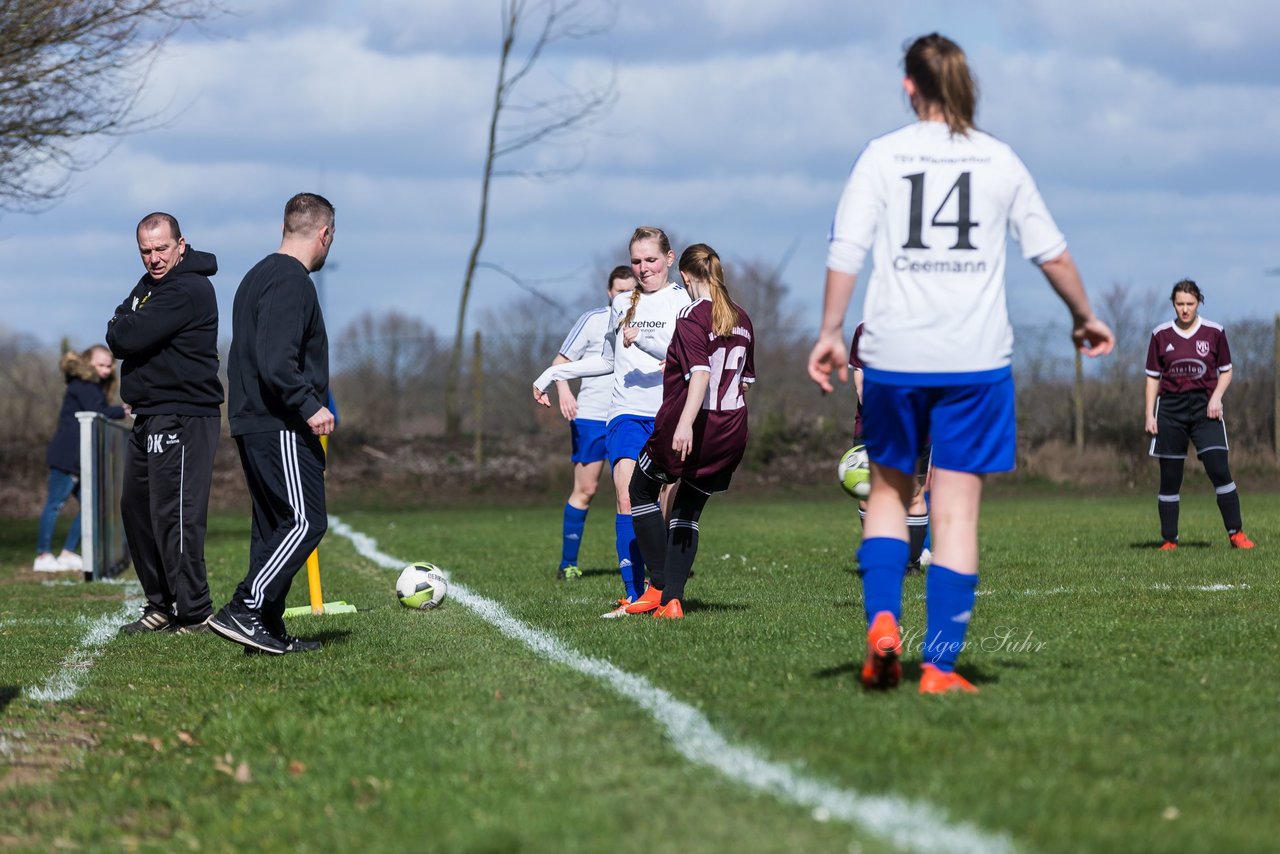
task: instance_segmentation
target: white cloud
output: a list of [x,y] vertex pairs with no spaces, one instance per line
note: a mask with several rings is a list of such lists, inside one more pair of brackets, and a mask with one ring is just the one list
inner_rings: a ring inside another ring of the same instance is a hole
[[1129,64],[1151,68],[1172,79],[1184,82],[1227,80],[1243,83],[1266,81],[1273,85],[1280,79],[1280,70],[1274,60],[1274,45],[1280,37],[1280,18],[1267,0],[1222,0],[1208,4],[1199,0],[1079,0],[1071,3],[999,1],[1000,19],[1006,23],[1008,35],[1021,35],[1028,50],[1058,49],[1076,55],[1122,55]]
[[[900,6],[807,0],[782,5],[706,0],[621,5],[611,34],[552,53],[531,92],[545,92],[553,80],[600,80],[617,56],[621,99],[605,120],[564,149],[541,148],[511,163],[545,165],[585,149],[583,169],[562,182],[497,181],[485,258],[533,280],[572,272],[575,278],[546,287],[569,304],[597,286],[591,278],[602,261],[622,260],[631,228],[642,222],[662,225],[683,239],[708,241],[727,258],[778,261],[799,241],[786,275],[815,323],[828,224],[848,168],[866,140],[910,119],[899,88],[901,40],[935,28],[955,35],[969,51],[984,88],[980,123],[1014,145],[1031,167],[1094,292],[1116,281],[1164,285],[1185,274],[1203,282],[1220,320],[1275,301],[1261,271],[1278,265],[1267,255],[1280,214],[1280,159],[1270,144],[1280,133],[1280,79],[1253,71],[1278,34],[1265,5],[1228,0],[1210,23],[1183,0],[1158,6],[1084,0],[1066,7],[1043,0],[976,7],[929,1]],[[188,33],[165,54],[153,75],[145,106],[168,109],[169,125],[126,139],[78,182],[76,191],[48,213],[0,218],[0,281],[8,325],[30,328],[45,339],[98,340],[107,313],[140,273],[130,234],[138,216],[157,207],[177,213],[194,245],[218,253],[227,329],[231,294],[244,271],[277,244],[281,206],[298,189],[320,189],[338,206],[338,236],[325,284],[330,324],[336,331],[364,310],[393,308],[420,315],[451,335],[458,287],[474,232],[487,111],[496,69],[497,0],[274,1],[242,7],[223,39]],[[1009,272],[1015,317],[1065,322],[1065,315],[1034,269],[1017,262]],[[493,307],[520,292],[497,274],[481,272],[474,307]]]

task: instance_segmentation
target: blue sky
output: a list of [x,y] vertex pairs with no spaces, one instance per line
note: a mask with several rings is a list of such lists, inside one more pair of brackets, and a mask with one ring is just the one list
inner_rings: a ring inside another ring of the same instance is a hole
[[[609,113],[566,146],[540,148],[513,165],[581,164],[561,181],[499,180],[483,259],[543,285],[552,299],[576,310],[599,289],[595,272],[625,259],[627,237],[636,224],[658,224],[684,240],[709,242],[727,259],[780,262],[801,317],[816,329],[829,221],[850,165],[867,140],[912,119],[899,87],[901,45],[911,36],[937,29],[965,46],[982,87],[978,124],[1012,144],[1035,175],[1095,298],[1114,284],[1162,295],[1183,275],[1199,281],[1207,296],[1204,315],[1222,320],[1275,313],[1280,212],[1280,114],[1280,16],[1262,0],[1116,0],[866,3],[837,0],[655,0],[621,6],[608,33],[554,50],[543,69],[563,80],[593,82],[617,72],[619,99]],[[496,68],[499,0],[234,0],[231,14],[183,34],[165,52],[150,77],[142,108],[165,116],[159,128],[117,140],[49,211],[0,216],[0,327],[52,343],[66,335],[77,348],[101,339],[108,313],[142,273],[131,231],[141,215],[158,208],[177,214],[192,245],[219,256],[218,286],[228,333],[231,298],[243,272],[277,246],[281,207],[297,190],[319,190],[338,207],[338,232],[324,286],[331,335],[365,312],[407,312],[450,336],[478,205],[485,128]],[[1067,320],[1035,270],[1016,259],[1010,265],[1010,304],[1018,323]],[[520,298],[521,290],[495,272],[480,272],[470,317]]]

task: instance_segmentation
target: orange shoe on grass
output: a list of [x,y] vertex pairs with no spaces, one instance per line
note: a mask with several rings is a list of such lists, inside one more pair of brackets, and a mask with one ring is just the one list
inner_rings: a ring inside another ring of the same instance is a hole
[[680,600],[674,598],[666,605],[659,608],[653,612],[654,619],[682,619],[684,615],[683,609]]
[[1173,541],[1165,541],[1159,548],[1158,550],[1164,552],[1173,551],[1178,548],[1178,544]]
[[919,687],[919,694],[938,694],[958,692],[969,693],[977,693],[979,689],[955,672],[945,672],[930,664],[923,664],[922,669],[921,681]]
[[626,614],[641,614],[656,610],[661,606],[662,591],[650,585],[649,585],[638,599],[626,606]]
[[1241,529],[1228,537],[1232,547],[1239,549],[1253,549],[1255,545]]
[[896,687],[901,682],[901,665],[899,660],[902,649],[898,622],[890,612],[884,611],[875,614],[867,633],[867,654],[860,676],[864,688],[882,690]]

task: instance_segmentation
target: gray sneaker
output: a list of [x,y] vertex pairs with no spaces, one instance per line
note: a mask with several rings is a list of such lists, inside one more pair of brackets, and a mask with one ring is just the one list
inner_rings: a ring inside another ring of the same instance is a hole
[[173,623],[173,633],[178,635],[195,634],[207,634],[212,631],[208,624],[210,617],[204,620],[190,624],[179,624]]

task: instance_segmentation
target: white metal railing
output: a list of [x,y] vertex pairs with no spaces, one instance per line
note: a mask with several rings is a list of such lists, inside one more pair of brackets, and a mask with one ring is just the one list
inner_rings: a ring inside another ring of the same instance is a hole
[[81,476],[80,499],[83,571],[86,582],[116,576],[129,565],[129,552],[120,511],[120,500],[123,483],[124,460],[129,428],[123,424],[109,420],[98,412],[83,411],[75,413],[80,425],[80,464]]

